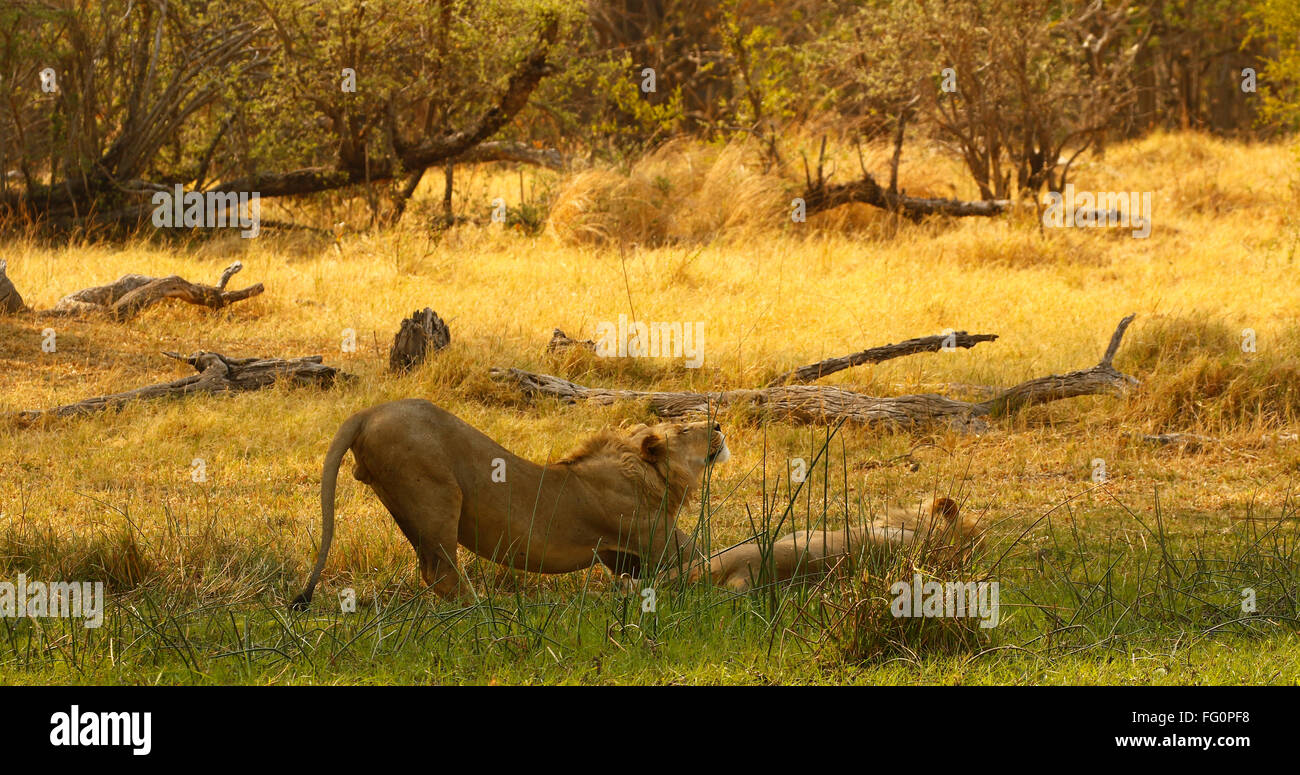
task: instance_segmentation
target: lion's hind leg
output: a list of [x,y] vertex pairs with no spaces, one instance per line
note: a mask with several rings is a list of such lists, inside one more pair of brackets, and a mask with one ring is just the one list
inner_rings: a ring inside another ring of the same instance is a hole
[[423,581],[441,597],[456,598],[468,591],[468,585],[462,583],[457,561],[458,531],[463,495],[452,476],[430,476],[416,487],[404,489],[410,496],[400,498],[393,504],[385,503],[401,530],[415,549]]
[[462,582],[456,555],[457,537],[454,524],[448,531],[438,531],[438,535],[430,536],[422,535],[416,547],[422,578],[427,586],[431,586],[439,596],[446,598],[457,598],[468,592],[468,582]]

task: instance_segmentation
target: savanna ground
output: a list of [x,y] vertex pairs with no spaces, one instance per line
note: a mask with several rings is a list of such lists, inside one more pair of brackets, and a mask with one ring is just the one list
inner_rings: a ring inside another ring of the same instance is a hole
[[[168,302],[131,321],[0,317],[0,410],[38,409],[179,377],[190,368],[158,355],[163,350],[286,357],[319,354],[358,379],[326,391],[280,386],[262,392],[137,403],[115,413],[0,428],[0,568],[5,578],[104,580],[111,596],[102,629],[62,620],[0,619],[0,681],[7,683],[1294,683],[1300,678],[1294,478],[1300,466],[1300,352],[1296,154],[1288,144],[1236,144],[1185,133],[1116,146],[1075,169],[1079,191],[1153,191],[1153,234],[1134,240],[1125,229],[1039,229],[1032,214],[909,224],[857,205],[792,224],[776,182],[745,163],[745,150],[672,146],[624,174],[604,170],[562,179],[483,169],[459,192],[461,209],[483,213],[494,195],[523,212],[519,188],[553,191],[552,219],[540,233],[485,224],[427,232],[440,191],[424,190],[400,229],[327,238],[266,230],[260,238],[49,247],[28,239],[4,245],[10,276],[33,308],[50,308],[62,295],[134,272],[212,282],[235,257],[246,265],[232,286],[263,282],[267,293],[219,312]],[[783,530],[856,521],[888,504],[950,494],[991,526],[985,546],[966,571],[1001,583],[1001,624],[977,633],[934,622],[883,633],[869,584],[859,575],[813,590],[763,590],[741,597],[700,587],[660,588],[654,613],[602,569],[554,577],[509,573],[461,554],[481,599],[472,605],[439,602],[421,588],[411,549],[377,499],[343,470],[336,541],[312,611],[292,615],[284,605],[306,579],[319,537],[319,473],[325,449],[341,421],[359,408],[402,397],[426,397],[533,461],[557,457],[595,430],[652,419],[641,404],[600,407],[527,399],[487,376],[490,366],[516,366],[595,386],[703,390],[759,386],[778,372],[833,355],[950,329],[999,334],[996,342],[843,371],[821,381],[880,396],[998,386],[1095,365],[1121,316],[1138,313],[1114,364],[1142,381],[1130,394],[1057,401],[996,422],[987,434],[798,426],[739,408],[720,414],[734,458],[713,471],[707,498],[679,518],[721,549],[788,515]],[[553,327],[583,339],[623,313],[641,320],[703,323],[705,364],[545,354]],[[400,318],[429,305],[449,322],[453,343],[407,377],[387,374],[387,349]],[[956,165],[919,151],[899,171],[911,194],[973,196]],[[1214,437],[1200,447],[1154,446],[1130,435],[1170,431]],[[791,496],[787,460],[818,458],[805,484]],[[342,589],[356,590],[357,612],[339,612]],[[57,352],[41,352],[44,327],[57,330]],[[345,328],[357,332],[356,352],[341,352]],[[1255,590],[1257,611],[1242,612],[1244,589]],[[206,482],[191,481],[194,459],[205,461]],[[1244,329],[1255,331],[1255,352],[1242,351]]]

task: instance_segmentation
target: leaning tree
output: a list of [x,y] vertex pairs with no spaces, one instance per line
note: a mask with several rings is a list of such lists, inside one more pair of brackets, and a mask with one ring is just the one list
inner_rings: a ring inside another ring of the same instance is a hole
[[471,155],[519,116],[539,82],[556,69],[556,45],[571,27],[574,13],[559,4],[528,2],[459,3],[452,0],[359,0],[334,4],[299,1],[228,0],[219,6],[195,0],[52,0],[0,7],[0,74],[6,94],[0,105],[0,213],[54,226],[135,225],[150,214],[152,194],[182,184],[186,189],[277,197],[344,189],[407,196],[425,169]]

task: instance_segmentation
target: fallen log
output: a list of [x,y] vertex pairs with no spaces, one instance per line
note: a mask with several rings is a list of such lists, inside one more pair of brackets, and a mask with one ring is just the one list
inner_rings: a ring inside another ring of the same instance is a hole
[[1215,438],[1197,434],[1177,432],[1173,433],[1153,434],[1129,433],[1129,438],[1151,444],[1179,449],[1190,452],[1198,452],[1212,445],[1220,444],[1220,440]]
[[980,342],[997,340],[998,334],[969,334],[963,330],[955,333],[914,338],[899,343],[880,346],[843,356],[827,359],[795,369],[777,376],[767,383],[769,387],[797,382],[802,383],[814,381],[824,376],[852,367],[868,363],[876,363],[921,352],[933,352],[958,347],[970,349]]
[[237,261],[224,270],[218,284],[214,286],[192,283],[176,275],[158,278],[135,274],[125,275],[112,284],[85,289],[66,296],[59,300],[53,309],[42,314],[59,316],[84,314],[90,312],[105,312],[115,320],[122,321],[132,318],[148,307],[167,298],[174,298],[215,310],[263,293],[265,287],[260,283],[240,290],[226,291],[226,286],[232,276],[243,269],[242,262]]
[[832,209],[841,205],[856,202],[899,213],[913,221],[918,221],[928,215],[943,215],[953,217],[965,217],[976,216],[989,217],[1001,214],[1011,205],[1011,200],[988,200],[966,201],[951,199],[915,197],[893,192],[881,187],[870,174],[864,173],[862,179],[851,183],[828,185],[818,183],[806,189],[802,196],[805,202],[805,213],[809,214]]
[[447,324],[430,308],[426,308],[413,312],[411,316],[403,320],[390,349],[389,366],[391,372],[404,373],[424,362],[431,348],[436,351],[445,347],[450,343],[450,333]]
[[936,395],[924,395],[877,398],[834,387],[797,385],[703,393],[618,390],[585,387],[550,375],[536,374],[512,368],[491,370],[493,378],[513,382],[525,394],[554,396],[570,402],[588,401],[603,405],[629,400],[645,400],[654,414],[665,417],[707,413],[736,404],[750,404],[765,409],[782,418],[797,422],[829,424],[841,419],[862,424],[891,424],[907,427],[942,421],[959,427],[970,424],[973,414],[973,405]]
[[771,412],[774,416],[796,422],[826,424],[844,421],[860,424],[915,428],[940,423],[966,432],[979,432],[987,428],[986,418],[1002,417],[1032,405],[1076,396],[1120,392],[1137,383],[1136,379],[1115,370],[1111,364],[1124,332],[1135,315],[1129,315],[1120,322],[1100,363],[1089,369],[1037,378],[1008,389],[983,402],[963,402],[935,394],[874,397],[832,386],[784,385],[703,393],[623,390],[586,387],[558,377],[509,368],[493,368],[490,373],[495,380],[513,383],[524,394],[550,396],[572,403],[584,401],[605,405],[621,401],[645,401],[656,416],[672,417],[713,412],[730,406],[746,404]]
[[892,162],[890,187],[881,187],[859,157],[862,175],[860,180],[844,184],[828,185],[823,169],[827,139],[822,139],[817,168],[817,178],[813,180],[807,168],[807,161],[805,156],[805,189],[801,196],[804,201],[805,215],[832,209],[853,202],[861,203],[900,214],[916,222],[930,215],[943,215],[953,217],[981,216],[986,217],[999,215],[1012,205],[1011,200],[992,200],[966,201],[951,199],[912,197],[897,189],[897,172],[903,139],[901,114]]
[[328,388],[338,380],[349,380],[351,376],[332,367],[323,365],[321,356],[311,356],[293,359],[229,358],[218,353],[200,351],[188,356],[164,351],[162,355],[186,362],[196,369],[197,374],[169,382],[147,386],[121,393],[85,399],[75,403],[44,410],[20,411],[7,415],[22,425],[30,424],[44,417],[65,417],[115,409],[129,402],[204,393],[238,392],[256,390],[271,386],[277,381],[287,379],[296,384]]
[[27,311],[28,309],[17,289],[7,275],[7,261],[0,258],[0,314],[12,314]]

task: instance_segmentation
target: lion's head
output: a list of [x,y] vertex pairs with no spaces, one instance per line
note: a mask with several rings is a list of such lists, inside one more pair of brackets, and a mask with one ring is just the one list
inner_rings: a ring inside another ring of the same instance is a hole
[[728,460],[730,453],[719,423],[701,421],[688,423],[668,422],[651,425],[640,424],[620,431],[606,431],[589,439],[557,463],[578,469],[589,468],[614,462],[626,477],[643,483],[651,494],[668,496],[668,503],[675,509],[687,497],[708,466]]

